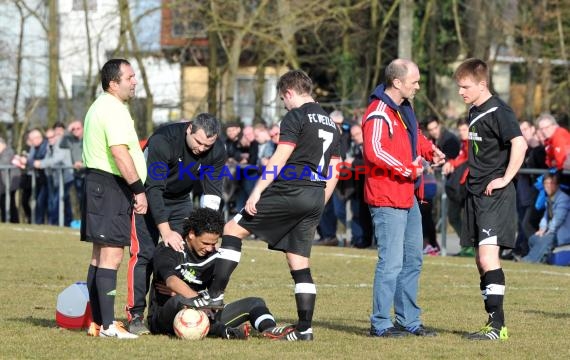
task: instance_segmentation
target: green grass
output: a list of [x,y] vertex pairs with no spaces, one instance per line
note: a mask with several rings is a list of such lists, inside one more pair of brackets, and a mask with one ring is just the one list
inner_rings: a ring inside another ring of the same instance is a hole
[[[99,359],[126,358],[249,359],[292,358],[323,359],[444,359],[485,358],[502,359],[567,358],[570,353],[567,341],[570,336],[570,268],[553,267],[506,262],[504,266],[507,279],[506,316],[511,338],[505,342],[470,342],[461,338],[462,333],[478,329],[486,319],[478,287],[479,279],[472,259],[447,257],[426,257],[421,280],[419,303],[423,310],[424,324],[440,331],[437,338],[380,339],[368,337],[372,282],[376,260],[376,251],[344,248],[314,247],[312,255],[312,271],[318,293],[314,323],[315,341],[311,343],[273,342],[256,338],[245,341],[225,341],[217,339],[189,342],[162,336],[146,336],[134,341],[88,338],[83,331],[73,331],[57,328],[55,321],[56,296],[71,283],[85,280],[91,249],[90,244],[80,242],[77,231],[53,227],[0,224],[0,358]],[[245,296],[260,296],[265,299],[279,323],[294,322],[296,318],[292,283],[283,254],[267,250],[263,242],[246,240],[240,265],[234,274],[226,295],[227,302]],[[119,274],[116,316],[124,320],[126,256]]]

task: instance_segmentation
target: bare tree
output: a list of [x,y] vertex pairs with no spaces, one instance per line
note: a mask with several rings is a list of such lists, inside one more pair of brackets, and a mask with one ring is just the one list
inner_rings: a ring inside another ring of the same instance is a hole
[[413,43],[412,39],[414,26],[414,0],[401,0],[399,8],[398,50],[398,58],[412,59],[412,47]]
[[58,0],[50,0],[48,3],[48,26],[47,30],[48,46],[49,82],[48,80],[48,115],[47,124],[50,128],[55,122],[59,120],[59,97],[58,93],[59,75],[59,31],[58,8]]

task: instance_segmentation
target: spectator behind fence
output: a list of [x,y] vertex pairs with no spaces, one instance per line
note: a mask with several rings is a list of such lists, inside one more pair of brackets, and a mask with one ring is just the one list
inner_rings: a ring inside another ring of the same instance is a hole
[[346,163],[350,165],[352,169],[351,179],[353,183],[354,192],[350,198],[350,204],[352,213],[352,217],[350,222],[351,226],[351,246],[357,248],[366,248],[372,245],[372,221],[370,211],[364,199],[365,176],[362,170],[356,169],[364,169],[363,147],[363,141],[362,128],[360,124],[355,124],[350,129],[352,144],[352,157],[347,159]]
[[555,119],[551,114],[546,113],[540,115],[536,122],[538,127],[545,139],[546,163],[550,168],[556,168],[561,174],[559,185],[561,190],[570,195],[570,175],[564,174],[563,175],[562,170],[570,170],[570,156],[568,156],[570,152],[570,133],[567,129],[560,127]]
[[543,179],[543,183],[547,196],[547,201],[546,210],[540,223],[539,230],[529,238],[529,253],[521,259],[520,256],[515,255],[515,259],[525,262],[536,263],[545,262],[554,247],[570,244],[570,196],[559,189],[559,176],[555,174],[546,174]]
[[[511,259],[516,256],[523,257],[529,252],[528,239],[537,231],[543,212],[536,209],[534,205],[538,195],[538,190],[533,186],[538,176],[533,174],[525,174],[519,173],[516,177],[517,210],[518,220],[518,232],[515,247],[512,251],[512,254],[507,253],[503,255],[503,259]],[[535,127],[530,121],[522,120],[519,125],[521,132],[527,143],[527,150],[525,155],[525,159],[521,168],[536,169],[547,169],[545,161],[546,156],[544,146],[541,142]]]
[[[9,211],[10,215],[9,222],[14,223],[18,223],[19,221],[18,210],[16,206],[16,192],[19,186],[20,176],[20,169],[4,169],[0,171],[0,197],[1,219],[2,222],[7,222],[7,216],[5,202],[8,196],[10,204],[9,207]],[[14,152],[12,148],[8,146],[8,145],[4,139],[0,137],[0,165],[12,165],[12,161],[14,158]],[[6,182],[7,173],[9,173],[9,188]]]
[[264,123],[255,124],[254,128],[255,140],[258,144],[258,159],[257,166],[259,170],[258,173],[261,173],[262,170],[266,165],[273,154],[277,145],[271,141],[270,133],[267,127]]
[[[63,226],[70,226],[72,218],[72,211],[69,193],[71,187],[73,183],[73,171],[71,168],[71,154],[69,150],[60,148],[61,136],[56,135],[55,130],[49,129],[46,132],[46,137],[48,141],[48,146],[46,156],[41,160],[35,160],[33,166],[37,169],[45,169],[46,175],[48,194],[48,223],[51,225],[59,225],[59,198],[60,184],[59,179],[60,171],[62,171],[63,181],[63,193],[64,213]],[[62,167],[68,167],[64,169],[59,169]]]
[[438,117],[434,115],[429,115],[424,121],[424,126],[429,136],[428,138],[446,155],[446,159],[453,159],[457,157],[461,149],[461,144],[457,136],[446,129],[441,125]]
[[[467,167],[468,153],[468,145],[469,127],[466,119],[459,119],[456,124],[461,144],[459,154],[454,158],[447,161],[442,168],[442,172],[446,177],[445,190],[448,202],[448,209],[447,213],[449,222],[458,236],[461,236],[462,226],[463,210],[465,205],[466,191],[465,185],[468,171]],[[463,246],[458,254],[459,256],[474,257],[474,248]]]
[[45,172],[43,169],[34,169],[34,160],[43,160],[47,153],[48,142],[47,140],[39,129],[32,129],[28,135],[28,142],[30,146],[29,152],[24,164],[28,174],[35,177],[35,194],[31,195],[35,197],[35,216],[32,220],[34,224],[44,224],[46,216],[48,212],[48,191],[47,180]]
[[240,211],[245,205],[245,203],[257,181],[257,175],[258,175],[256,167],[258,162],[258,149],[259,145],[255,139],[254,131],[252,126],[244,126],[242,133],[237,145],[239,153],[238,165],[239,187],[237,190],[236,211]]
[[553,167],[560,170],[564,169],[564,165],[570,152],[570,132],[566,129],[559,126],[555,119],[551,114],[546,113],[539,116],[536,121],[539,131],[541,131],[545,139],[546,159],[546,163],[549,167]]
[[[340,243],[337,237],[337,230],[338,220],[342,223],[345,228],[347,223],[346,210],[346,199],[352,195],[353,189],[350,182],[346,180],[339,180],[336,186],[331,199],[325,206],[318,227],[319,240],[314,242],[314,245],[336,246]],[[344,124],[344,117],[341,111],[335,110],[329,115],[335,124],[340,134],[340,146],[341,162],[346,159],[347,152],[350,146],[350,134],[348,124]]]
[[53,130],[57,138],[60,139],[64,137],[66,133],[66,128],[63,122],[59,121],[57,121],[52,127]]
[[238,122],[231,122],[226,124],[225,133],[223,140],[227,155],[226,165],[227,165],[233,178],[227,177],[224,180],[224,205],[228,212],[229,213],[234,213],[240,210],[236,208],[236,198],[239,194],[239,181],[234,178],[236,174],[236,167],[240,160],[240,152],[238,149],[238,143],[240,138],[241,128]]
[[82,158],[83,150],[83,125],[81,121],[75,120],[70,123],[68,127],[69,133],[64,136],[60,143],[60,148],[70,150],[72,166],[73,166],[73,183],[80,209],[83,202],[83,189],[85,174],[85,169]]
[[[461,144],[457,136],[442,126],[438,117],[434,115],[429,115],[423,122],[423,127],[427,133],[427,137],[444,153],[446,159],[453,159],[457,157],[461,148]],[[424,201],[419,204],[422,215],[422,219],[424,238],[427,242],[424,247],[424,254],[438,255],[440,248],[436,239],[436,231],[433,219],[433,208],[434,204],[437,200],[436,196],[429,197],[425,196]],[[429,191],[425,192],[431,195],[430,189],[433,183],[432,179],[434,175],[433,172],[426,172],[424,175],[424,188]]]

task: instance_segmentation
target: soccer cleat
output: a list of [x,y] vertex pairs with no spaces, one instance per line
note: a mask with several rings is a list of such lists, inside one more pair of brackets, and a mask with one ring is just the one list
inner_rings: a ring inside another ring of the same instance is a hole
[[95,322],[91,322],[87,331],[87,336],[98,337],[99,337],[100,329],[100,325],[96,324]]
[[481,328],[478,332],[471,333],[466,335],[465,337],[470,340],[503,340],[503,341],[508,339],[508,332],[507,327],[503,326],[500,330],[492,327],[489,323]]
[[374,337],[404,337],[410,335],[410,332],[400,330],[395,327],[390,327],[385,329],[379,330],[373,328],[372,327],[370,331],[370,335]]
[[296,329],[287,333],[286,335],[280,338],[279,339],[279,340],[290,341],[313,341],[314,338],[312,328],[310,328],[306,330],[301,332]]
[[108,337],[120,339],[137,339],[138,335],[130,333],[126,330],[121,322],[115,321],[105,330],[102,326],[99,333],[99,337]]
[[262,336],[270,339],[274,339],[275,340],[280,339],[285,336],[289,333],[295,330],[295,329],[294,325],[288,325],[284,326],[277,326],[271,327],[262,332]]
[[437,336],[437,332],[430,330],[427,329],[421,324],[417,326],[411,327],[404,327],[398,324],[397,323],[396,328],[397,330],[410,333],[411,334],[416,336],[429,337],[433,337]]
[[146,335],[151,334],[149,330],[146,326],[143,321],[143,317],[137,314],[136,314],[129,323],[128,329],[130,333],[138,335]]
[[222,310],[225,306],[223,296],[215,299],[210,299],[209,304],[209,308],[213,310]]
[[246,340],[249,338],[250,332],[250,325],[247,323],[243,323],[243,324],[237,327],[229,327],[225,328],[224,333],[223,339],[227,339],[229,340],[233,339],[240,340]]

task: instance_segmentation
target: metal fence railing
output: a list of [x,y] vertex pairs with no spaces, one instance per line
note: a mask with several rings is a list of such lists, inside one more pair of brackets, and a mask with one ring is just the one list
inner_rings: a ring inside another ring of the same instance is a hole
[[[437,223],[440,229],[441,239],[441,256],[447,256],[447,208],[448,210],[447,196],[444,190],[441,193],[439,204],[440,208],[438,212],[439,216]],[[25,171],[11,165],[0,165],[0,171],[6,193],[4,204],[0,204],[0,206],[3,206],[6,214],[5,221],[8,222],[10,217],[11,200],[9,194],[12,187],[11,180],[13,171]],[[71,167],[52,167],[51,170],[57,170],[58,188],[59,211],[58,218],[58,226],[64,226],[64,176],[63,171],[69,169],[74,169]],[[518,174],[532,174],[539,175],[547,173],[549,169],[532,169],[524,168],[519,170]],[[33,194],[30,199],[31,215],[31,219],[35,219],[36,203],[35,197]],[[31,176],[31,193],[36,194],[36,180],[35,176]],[[446,176],[442,176],[441,181],[445,184]],[[564,174],[570,174],[570,171],[565,170]]]
[[[4,204],[0,204],[5,210],[5,222],[9,222],[10,217],[11,205],[10,189],[13,189],[12,178],[13,172],[18,171],[24,173],[29,170],[23,170],[12,165],[0,165],[0,171],[4,185],[5,195],[6,193]],[[57,173],[58,189],[58,200],[59,204],[58,209],[58,226],[64,226],[64,180],[63,171],[66,170],[73,169],[73,167],[58,166],[49,168],[51,170],[55,170]],[[31,194],[34,194],[30,197],[31,219],[35,219],[36,205],[36,201],[35,197],[36,191],[36,179],[35,172],[32,172],[31,177]]]

